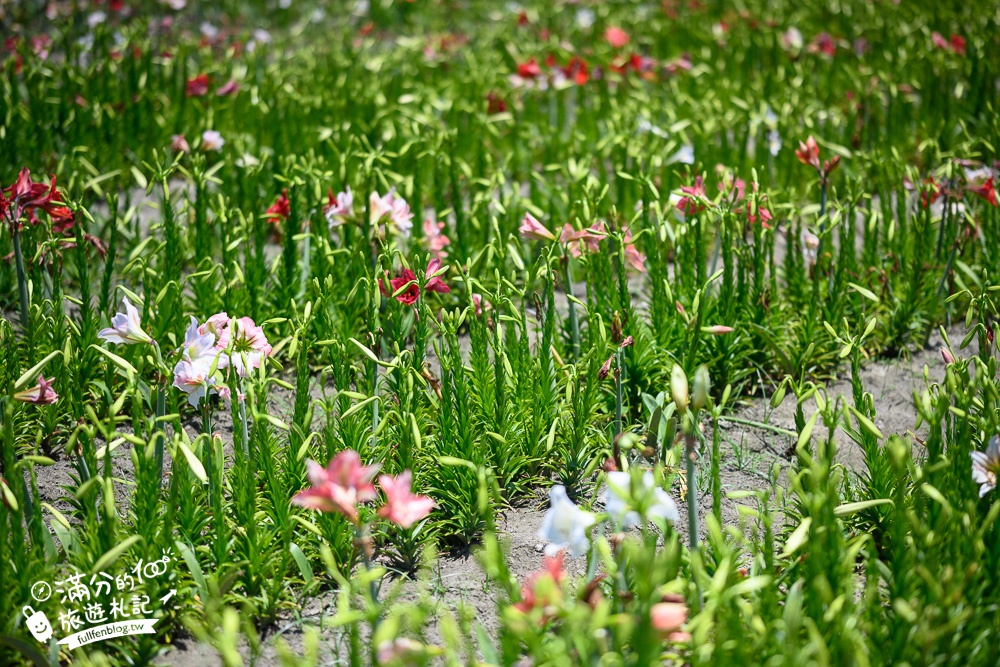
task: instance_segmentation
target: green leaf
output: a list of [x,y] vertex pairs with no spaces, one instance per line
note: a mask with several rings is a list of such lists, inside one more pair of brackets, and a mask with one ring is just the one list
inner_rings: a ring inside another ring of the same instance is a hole
[[39,362],[23,373],[15,383],[14,388],[16,392],[36,379],[41,370],[55,357],[62,354],[62,350],[54,350]]
[[808,538],[811,522],[811,517],[806,517],[790,536],[786,543],[781,555],[786,558],[803,546]]
[[91,574],[96,574],[106,569],[113,564],[136,543],[142,540],[142,537],[138,535],[133,535],[119,544],[113,547],[102,556],[97,561],[91,569]]
[[135,376],[138,372],[130,363],[121,357],[98,345],[93,344],[89,347],[96,350],[109,359],[114,364],[124,371],[130,380]]
[[186,443],[180,440],[177,444],[185,458],[190,468],[195,475],[203,484],[208,482],[207,474],[203,465]]
[[294,542],[290,544],[289,549],[298,566],[304,581],[307,586],[314,580],[314,573],[308,560],[299,546]]
[[892,505],[893,501],[887,498],[875,499],[850,503],[842,504],[835,509],[835,516],[848,516],[865,510],[874,507],[887,504]]

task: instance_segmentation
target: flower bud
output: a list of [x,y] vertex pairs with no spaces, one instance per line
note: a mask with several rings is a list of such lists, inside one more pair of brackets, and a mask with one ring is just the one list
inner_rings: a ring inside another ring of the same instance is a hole
[[694,376],[693,383],[693,391],[691,401],[693,409],[697,411],[704,407],[707,400],[710,387],[710,379],[708,370],[705,365],[701,365],[697,370]]
[[674,364],[671,375],[671,393],[677,409],[678,413],[683,413],[687,410],[689,398],[688,393],[688,381],[683,369],[679,365]]
[[623,338],[623,332],[621,319],[619,313],[616,311],[613,315],[611,325],[611,333],[612,341],[617,345],[621,345]]

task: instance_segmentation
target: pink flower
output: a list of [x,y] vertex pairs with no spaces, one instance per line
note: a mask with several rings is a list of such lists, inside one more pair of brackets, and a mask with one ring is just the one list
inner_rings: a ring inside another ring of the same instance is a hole
[[202,399],[206,397],[209,391],[213,389],[215,378],[209,375],[211,368],[211,361],[206,357],[193,361],[184,358],[175,365],[173,386],[180,389],[188,395],[188,401],[191,406],[197,408]]
[[445,227],[445,222],[435,222],[433,219],[429,218],[424,221],[423,226],[424,235],[431,253],[436,259],[445,259],[449,254],[443,249],[450,244],[450,239],[441,232]]
[[705,209],[705,206],[698,200],[705,197],[706,191],[704,186],[703,177],[700,175],[695,178],[694,186],[681,186],[680,190],[688,196],[680,198],[675,207],[686,215],[692,215]]
[[324,209],[324,215],[330,227],[337,226],[344,223],[347,219],[353,215],[353,195],[349,186],[343,192],[339,192],[335,198],[331,189],[328,194],[328,204]]
[[645,259],[644,255],[640,252],[632,241],[632,237],[630,231],[626,228],[624,231],[625,255],[626,261],[637,271],[641,273],[645,273],[645,267],[644,265]]
[[123,305],[126,313],[116,313],[111,322],[112,326],[98,331],[98,337],[109,342],[117,344],[133,344],[152,343],[153,339],[142,329],[138,310],[130,303],[127,297],[123,297]]
[[606,29],[604,36],[607,41],[613,48],[618,49],[622,48],[630,42],[630,35],[625,31],[620,28],[612,26]]
[[435,501],[426,496],[411,494],[412,473],[406,469],[395,478],[388,475],[380,475],[379,483],[386,495],[386,503],[378,510],[378,515],[406,529],[429,514],[435,506]]
[[211,316],[205,323],[198,327],[198,332],[202,334],[210,333],[217,338],[225,327],[229,324],[230,318],[226,312],[222,311]]
[[820,53],[828,57],[834,57],[837,47],[836,42],[830,34],[825,32],[817,35],[810,45],[808,50],[813,53]]
[[261,326],[257,326],[251,318],[247,317],[232,318],[229,323],[219,334],[216,344],[217,349],[227,351],[230,364],[241,377],[248,377],[252,369],[259,368],[263,360],[272,353],[272,348],[267,339]]
[[539,240],[545,240],[549,241],[556,240],[554,234],[547,229],[535,218],[530,213],[526,213],[525,217],[519,229],[520,235],[524,238]]
[[184,153],[190,153],[190,147],[186,139],[183,134],[176,134],[172,135],[171,144],[171,150],[175,152]]
[[722,325],[713,325],[711,326],[703,327],[702,330],[705,334],[706,333],[713,335],[722,335],[730,333],[734,330],[733,328],[728,326]]
[[380,224],[387,216],[394,227],[396,233],[404,238],[409,238],[411,232],[413,214],[407,202],[395,194],[395,188],[392,188],[385,196],[379,196],[377,192],[370,193],[369,202],[369,218],[372,225]]
[[235,79],[231,79],[225,84],[217,89],[215,94],[218,96],[226,96],[236,94],[240,88],[240,84]]
[[380,467],[379,465],[367,466],[362,465],[359,454],[352,450],[345,450],[335,456],[325,469],[313,460],[307,460],[307,476],[311,487],[298,492],[291,500],[292,504],[325,512],[339,512],[357,526],[359,520],[358,509],[359,503],[374,500],[377,496],[375,489],[371,482]]
[[932,42],[938,48],[952,52],[958,55],[965,56],[966,52],[966,40],[961,36],[953,33],[947,40],[938,32],[932,32]]
[[561,593],[560,587],[567,575],[564,567],[565,557],[565,550],[561,550],[551,557],[544,557],[541,569],[529,574],[521,588],[521,601],[515,604],[514,608],[526,614],[536,608],[543,609],[558,602]]
[[681,602],[663,602],[654,604],[650,611],[651,625],[656,631],[670,641],[686,641],[690,639],[691,635],[681,630],[688,618],[688,608]]
[[492,310],[492,305],[483,299],[482,295],[478,293],[474,293],[471,295],[476,316],[481,316],[484,310]]
[[425,290],[430,292],[449,293],[450,289],[448,285],[444,283],[441,277],[434,274],[441,270],[441,259],[434,258],[429,262],[425,272]]
[[[182,350],[182,359],[192,363],[200,363],[210,369],[211,365],[220,357],[220,350],[216,346],[216,336],[213,332],[206,330],[199,326],[196,318],[192,316],[185,336],[185,340]],[[228,364],[228,359],[224,357],[219,359],[218,368],[225,368]]]
[[819,147],[814,138],[810,135],[805,142],[800,142],[799,148],[795,152],[796,157],[804,164],[812,167],[818,170],[820,169],[819,151]]
[[201,144],[200,146],[202,151],[220,151],[225,144],[225,141],[220,133],[214,130],[207,130],[202,133]]
[[41,373],[38,376],[36,385],[28,389],[14,393],[13,398],[17,401],[39,405],[49,405],[54,403],[58,400],[58,395],[52,388],[52,384],[53,380],[46,380]]

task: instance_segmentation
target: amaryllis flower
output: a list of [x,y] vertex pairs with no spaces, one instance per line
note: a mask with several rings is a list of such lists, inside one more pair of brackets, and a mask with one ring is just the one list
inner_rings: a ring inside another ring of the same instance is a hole
[[182,359],[194,363],[203,363],[210,369],[213,363],[219,368],[225,368],[228,364],[228,359],[220,355],[220,351],[216,346],[217,337],[214,332],[202,329],[196,318],[192,316],[187,330],[182,348]]
[[621,28],[612,26],[607,28],[604,34],[605,39],[613,48],[618,49],[622,48],[630,42],[630,35]]
[[582,230],[576,230],[573,226],[568,223],[564,224],[559,240],[562,244],[567,246],[574,257],[579,257],[584,251],[589,252],[599,252],[599,243],[606,235],[603,229],[603,223],[597,222],[590,228]]
[[704,210],[705,207],[701,200],[705,198],[706,192],[704,185],[703,177],[699,174],[695,179],[693,186],[681,186],[681,190],[686,196],[681,197],[676,204],[676,208],[689,216]]
[[593,514],[579,508],[569,499],[564,486],[555,484],[550,491],[550,506],[545,515],[538,535],[548,543],[545,548],[546,555],[553,556],[561,550],[568,549],[571,557],[577,557],[586,554],[590,548],[590,541],[587,531],[596,521]]
[[52,379],[48,380],[40,373],[34,386],[22,391],[14,393],[13,398],[18,401],[26,403],[41,405],[47,405],[55,403],[59,396],[52,388]]
[[198,97],[203,96],[208,92],[209,86],[209,78],[208,74],[200,74],[186,81],[185,92],[188,97]]
[[345,190],[334,196],[332,189],[328,191],[328,203],[323,210],[324,216],[330,227],[334,227],[344,223],[349,218],[353,215],[353,195],[349,185]]
[[481,316],[484,310],[492,310],[492,305],[487,301],[485,301],[482,295],[478,293],[473,293],[471,296],[476,316]]
[[451,244],[449,237],[442,233],[446,226],[445,222],[436,222],[431,218],[427,218],[423,224],[424,238],[432,255],[437,259],[444,259],[448,257],[445,247]]
[[551,557],[547,556],[543,558],[541,569],[529,574],[521,588],[521,600],[515,604],[514,608],[524,613],[528,613],[533,609],[542,609],[558,604],[561,598],[561,586],[566,577],[565,564],[565,553],[561,551]]
[[[379,279],[379,287],[382,294],[388,298],[395,295],[396,300],[405,305],[411,305],[417,301],[420,291],[416,281],[416,275],[408,268],[403,268],[394,278],[388,279],[389,287],[387,288],[382,278]],[[405,290],[397,294],[395,293],[405,286]]]
[[111,321],[112,326],[98,331],[98,337],[109,342],[117,344],[133,344],[152,343],[153,339],[142,329],[139,312],[130,302],[126,296],[122,301],[125,312],[116,314]]
[[588,64],[582,59],[577,56],[573,56],[565,67],[561,68],[561,72],[567,79],[580,86],[584,85],[590,80],[590,70]]
[[200,148],[204,151],[219,151],[225,145],[225,141],[220,133],[214,130],[207,130],[202,133]]
[[[676,522],[680,520],[676,504],[666,491],[656,485],[652,472],[647,470],[641,477],[641,488],[633,489],[631,473],[620,471],[607,473],[607,486],[603,494],[605,509],[619,527],[627,529],[637,525],[644,519],[658,518],[668,522]],[[644,513],[639,514],[638,505],[645,503]],[[646,499],[636,497],[638,494]]]
[[55,186],[55,178],[48,184],[42,182],[36,183],[31,180],[30,171],[25,167],[20,172],[14,183],[6,189],[6,194],[0,191],[0,213],[8,214],[11,219],[15,221],[19,220],[24,213],[29,213],[35,209],[49,207],[53,197]]
[[378,515],[406,529],[429,514],[436,504],[434,500],[426,496],[411,494],[412,472],[406,469],[395,478],[388,475],[380,475],[379,483],[386,496],[386,502],[378,511]]
[[441,293],[449,293],[451,288],[442,280],[441,276],[435,274],[441,270],[442,264],[440,259],[434,258],[429,262],[425,272],[425,277],[426,281],[424,286],[427,291]]
[[979,184],[967,186],[967,190],[972,193],[983,199],[992,205],[997,207],[998,203],[993,176]]
[[287,195],[288,193],[287,189],[283,189],[282,193],[278,196],[273,204],[265,211],[265,217],[270,223],[275,223],[283,219],[287,219],[290,215],[290,201]]
[[823,32],[817,35],[808,48],[809,52],[824,55],[828,57],[833,57],[836,53],[837,44],[833,37],[828,33]]
[[171,150],[175,152],[184,153],[190,153],[190,146],[183,134],[174,134],[171,139]]
[[686,641],[692,638],[690,634],[680,629],[687,623],[688,613],[687,606],[683,603],[683,599],[678,596],[676,600],[661,602],[653,605],[650,611],[651,626],[662,636],[671,641]]
[[226,83],[218,88],[215,93],[218,96],[227,96],[236,94],[240,88],[240,84],[235,79],[231,79]]
[[517,76],[529,80],[537,78],[541,72],[538,62],[534,57],[529,60],[517,65]]
[[229,363],[241,377],[248,377],[253,369],[259,368],[264,359],[271,354],[272,348],[265,335],[262,327],[255,324],[254,320],[249,317],[232,318],[228,325],[220,331],[216,345],[217,349],[228,351]]
[[940,33],[936,31],[932,33],[932,43],[938,48],[963,56],[966,54],[966,40],[959,35],[953,33],[947,41]]
[[225,311],[214,314],[204,323],[198,327],[199,334],[212,334],[216,341],[221,334],[222,330],[227,327],[231,319]]
[[990,440],[985,452],[971,451],[972,465],[972,477],[974,482],[980,485],[980,498],[990,491],[996,488],[998,476],[1000,472],[1000,437],[994,435]]
[[396,195],[394,187],[382,197],[376,192],[371,193],[369,200],[369,218],[371,224],[376,225],[383,223],[387,217],[394,228],[396,233],[403,238],[409,238],[411,231],[413,214],[407,202]]
[[215,379],[210,373],[211,369],[211,362],[204,357],[196,361],[181,360],[176,364],[173,370],[174,377],[173,386],[180,389],[188,395],[188,401],[191,406],[197,408],[202,401],[214,387]]
[[519,230],[520,235],[524,238],[538,240],[544,240],[551,241],[556,239],[555,235],[547,229],[530,213],[526,213]]
[[378,496],[371,481],[378,472],[380,465],[364,466],[358,453],[352,450],[345,450],[335,456],[325,469],[313,460],[307,460],[307,476],[311,486],[297,493],[291,500],[292,504],[325,512],[339,512],[357,526],[359,520],[358,505],[363,502],[373,500]]
[[632,241],[631,232],[625,227],[623,240],[625,245],[624,252],[626,262],[634,269],[640,273],[645,273],[645,256],[640,252]]
[[796,157],[804,164],[812,167],[818,170],[821,169],[819,157],[819,147],[814,138],[810,135],[805,142],[800,142],[799,147],[795,152]]

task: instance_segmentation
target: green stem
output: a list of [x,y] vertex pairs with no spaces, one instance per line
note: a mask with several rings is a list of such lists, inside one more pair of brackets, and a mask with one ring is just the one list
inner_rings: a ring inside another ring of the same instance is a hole
[[11,225],[13,246],[18,284],[20,304],[20,319],[22,328],[30,340],[31,326],[30,321],[29,298],[26,274],[24,266],[23,253],[20,240],[20,233],[16,220]]
[[570,257],[564,254],[563,259],[565,267],[566,290],[568,305],[568,309],[571,331],[574,359],[579,359],[580,355],[580,327],[574,301],[575,297],[570,267]]

